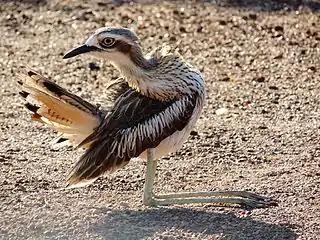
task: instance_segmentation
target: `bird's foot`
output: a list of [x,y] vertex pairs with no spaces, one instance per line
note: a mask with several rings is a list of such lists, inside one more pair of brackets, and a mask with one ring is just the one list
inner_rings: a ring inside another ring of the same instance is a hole
[[242,207],[248,210],[250,210],[256,208],[266,208],[274,206],[278,206],[278,201],[272,198],[263,196],[253,193],[245,191],[243,191],[242,193],[241,191],[241,196],[239,196],[242,202],[238,204]]
[[213,204],[232,206],[237,205],[249,210],[256,208],[265,208],[278,205],[274,199],[258,195],[257,194],[245,191],[228,191],[224,192],[195,192],[177,193],[158,195],[150,195],[146,198],[144,198],[144,204],[150,206],[159,206],[179,204],[185,204],[208,203],[215,203]]

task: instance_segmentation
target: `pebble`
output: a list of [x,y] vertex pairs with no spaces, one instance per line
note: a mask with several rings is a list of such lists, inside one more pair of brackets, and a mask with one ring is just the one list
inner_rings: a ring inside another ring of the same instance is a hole
[[253,20],[257,20],[257,14],[250,14],[248,15],[249,19]]
[[253,80],[260,83],[265,82],[265,77],[261,76],[262,77],[258,77]]
[[275,26],[274,30],[279,32],[283,32],[284,30],[285,29],[281,26]]
[[100,68],[96,63],[90,62],[88,65],[89,69],[92,71],[96,71],[100,70]]
[[278,87],[274,86],[269,86],[269,89],[274,90],[278,90]]
[[220,115],[227,114],[229,112],[227,108],[220,108],[216,110],[216,115]]
[[190,133],[191,136],[198,136],[199,135],[197,131],[192,130]]

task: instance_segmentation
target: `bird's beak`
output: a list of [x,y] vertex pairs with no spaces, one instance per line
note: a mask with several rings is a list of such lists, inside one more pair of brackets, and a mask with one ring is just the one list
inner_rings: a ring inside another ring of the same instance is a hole
[[93,46],[89,46],[85,44],[80,46],[79,46],[67,52],[63,57],[63,59],[65,59],[69,58],[74,57],[80,54],[87,53],[89,52],[98,50],[98,48]]

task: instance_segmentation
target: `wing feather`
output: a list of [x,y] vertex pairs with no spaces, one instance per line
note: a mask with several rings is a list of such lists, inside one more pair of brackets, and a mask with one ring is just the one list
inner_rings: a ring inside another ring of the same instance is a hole
[[[21,90],[19,94],[27,101],[25,105],[32,113],[32,119],[39,122],[46,124],[62,134],[58,140],[60,145],[63,141],[59,140],[61,137],[65,142],[69,141],[75,146],[76,146],[89,136],[100,124],[107,112],[101,110],[96,106],[73,94],[34,71],[27,69],[26,73],[19,74],[19,78],[18,82]],[[107,104],[109,108],[113,105],[115,101],[120,95],[128,90],[128,85],[123,78],[119,78],[108,87]],[[87,142],[83,147],[86,147],[90,144]]]
[[196,103],[196,96],[191,96],[176,100],[164,102],[149,98],[131,89],[119,97],[115,104],[111,114],[107,116],[93,134],[92,134],[81,144],[85,144],[91,142],[90,146],[74,167],[68,178],[68,186],[72,187],[98,177],[108,171],[112,171],[127,164],[131,158],[136,157],[149,148],[154,148],[158,146],[160,142],[175,132],[180,131],[187,125],[193,113]]

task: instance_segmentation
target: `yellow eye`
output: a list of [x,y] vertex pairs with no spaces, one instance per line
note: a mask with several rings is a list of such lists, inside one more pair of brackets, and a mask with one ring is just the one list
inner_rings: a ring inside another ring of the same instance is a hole
[[105,38],[104,38],[102,42],[102,45],[106,47],[109,47],[113,45],[115,41],[113,38],[107,38],[109,37]]

